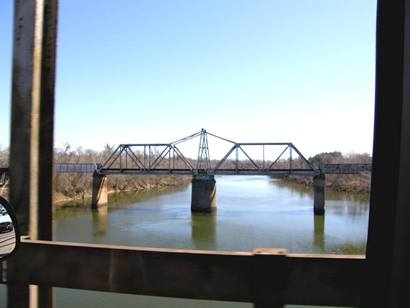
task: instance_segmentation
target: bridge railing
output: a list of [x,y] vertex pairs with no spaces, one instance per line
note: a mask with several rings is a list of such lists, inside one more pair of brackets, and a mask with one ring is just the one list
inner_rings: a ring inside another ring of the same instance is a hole
[[60,163],[55,165],[55,172],[60,173],[92,173],[96,171],[100,166],[99,164],[89,163],[77,163],[79,164],[71,163]]
[[[102,164],[88,163],[60,163],[55,165],[55,172],[60,173],[90,173],[99,172],[105,174],[186,174],[205,173],[212,172],[212,174],[221,175],[264,175],[281,176],[294,175],[309,176],[321,173],[326,174],[355,174],[372,171],[372,165],[356,163],[352,164],[322,164],[318,169],[310,168],[297,168],[301,166],[289,166],[289,162],[285,162],[281,161],[279,165],[277,161],[265,161],[263,165],[262,161],[255,160],[251,166],[249,163],[247,165],[241,164],[233,160],[226,166],[220,166],[227,161],[226,157],[219,161],[211,161],[212,170],[208,170],[204,169],[198,170],[193,167],[196,161],[191,161],[187,168],[183,168],[187,166],[184,162],[179,164],[175,163],[171,163],[171,168],[169,168],[169,161],[163,157],[157,157],[155,163],[151,165],[133,168],[127,163],[127,159],[123,159],[124,165],[111,165],[106,169]],[[8,181],[8,168],[0,168],[0,187],[6,185]],[[240,144],[235,144],[227,154],[231,153],[239,148]]]
[[322,164],[320,167],[321,172],[325,174],[357,174],[363,172],[371,172],[372,170],[372,164],[368,163],[344,163],[342,164]]

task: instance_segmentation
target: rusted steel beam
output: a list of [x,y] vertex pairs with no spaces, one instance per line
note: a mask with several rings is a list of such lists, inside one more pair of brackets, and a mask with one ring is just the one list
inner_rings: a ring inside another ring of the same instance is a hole
[[274,307],[284,303],[291,304],[345,306],[358,306],[365,262],[363,257],[351,256],[288,254],[282,249],[265,249],[252,252],[233,252],[201,251],[86,244],[23,240],[19,252],[14,256],[18,261],[13,263],[12,275],[7,278],[9,283],[37,284],[61,287],[148,295],[228,301],[252,302],[263,308],[268,304]]

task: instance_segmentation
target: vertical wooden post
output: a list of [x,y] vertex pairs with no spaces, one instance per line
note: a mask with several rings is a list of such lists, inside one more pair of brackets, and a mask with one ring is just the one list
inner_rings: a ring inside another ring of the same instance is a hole
[[[57,14],[58,4],[57,0],[15,0],[12,92],[12,112],[10,158],[10,203],[15,207],[22,234],[29,234],[31,239],[52,240],[52,179],[55,75],[57,23]],[[53,307],[52,289],[48,287],[31,287],[29,292],[27,286],[9,286],[8,293],[8,307]],[[25,258],[17,253],[9,262],[8,275],[13,276],[13,268],[18,267],[19,262],[26,262]]]

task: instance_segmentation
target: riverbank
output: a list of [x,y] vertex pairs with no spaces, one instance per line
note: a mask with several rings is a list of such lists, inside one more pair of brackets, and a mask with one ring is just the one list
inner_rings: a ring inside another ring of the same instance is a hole
[[[354,175],[326,175],[326,189],[332,191],[336,192],[359,193],[370,193],[371,174],[367,172]],[[295,183],[309,187],[313,186],[313,178],[309,177],[304,177],[290,176],[282,180],[288,182]]]
[[[109,185],[108,196],[120,193],[147,193],[152,191],[159,192],[168,189],[188,185],[191,181],[191,176],[153,176],[139,177],[139,176],[131,178],[124,182],[124,178],[114,176],[109,178],[108,187]],[[82,190],[79,190],[79,193],[75,194],[67,195],[61,192],[57,191],[54,196],[53,204],[55,208],[66,207],[77,207],[82,204],[89,203],[88,200],[90,200],[92,195],[91,187],[91,183],[87,183]]]

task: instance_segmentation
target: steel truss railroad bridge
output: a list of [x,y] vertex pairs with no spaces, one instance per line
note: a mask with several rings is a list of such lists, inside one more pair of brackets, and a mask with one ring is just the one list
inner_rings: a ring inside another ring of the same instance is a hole
[[[197,175],[265,175],[280,177],[292,175],[301,176],[315,176],[321,174],[355,174],[371,170],[371,164],[327,164],[319,166],[313,166],[304,156],[292,142],[270,143],[239,143],[213,134],[203,129],[201,131],[170,143],[132,144],[120,144],[102,164],[58,164],[55,172],[64,173],[89,173],[96,172],[101,175],[122,174],[148,174],[155,175],[174,174]],[[208,135],[229,145],[229,149],[221,159],[211,159],[208,141]],[[200,139],[196,159],[188,157],[180,147],[184,144],[194,139]],[[269,156],[269,153],[276,153],[276,156]],[[255,149],[259,156],[255,158]]]
[[[319,214],[324,214],[325,192],[325,174],[356,174],[362,172],[371,171],[371,164],[329,164],[318,166],[313,166],[296,147],[292,142],[269,143],[239,143],[213,134],[203,129],[201,131],[186,137],[170,143],[133,144],[120,144],[102,164],[56,164],[56,173],[93,173],[92,207],[96,208],[108,202],[107,183],[107,175],[192,175],[192,190],[191,211],[210,212],[216,205],[216,198],[215,175],[265,175],[279,178],[289,176],[308,176],[313,177],[314,191],[314,213]],[[221,159],[211,159],[208,137],[214,138],[227,146],[227,150]],[[196,158],[189,157],[182,147],[197,138],[199,142]],[[7,169],[0,169],[0,185],[7,182]]]

